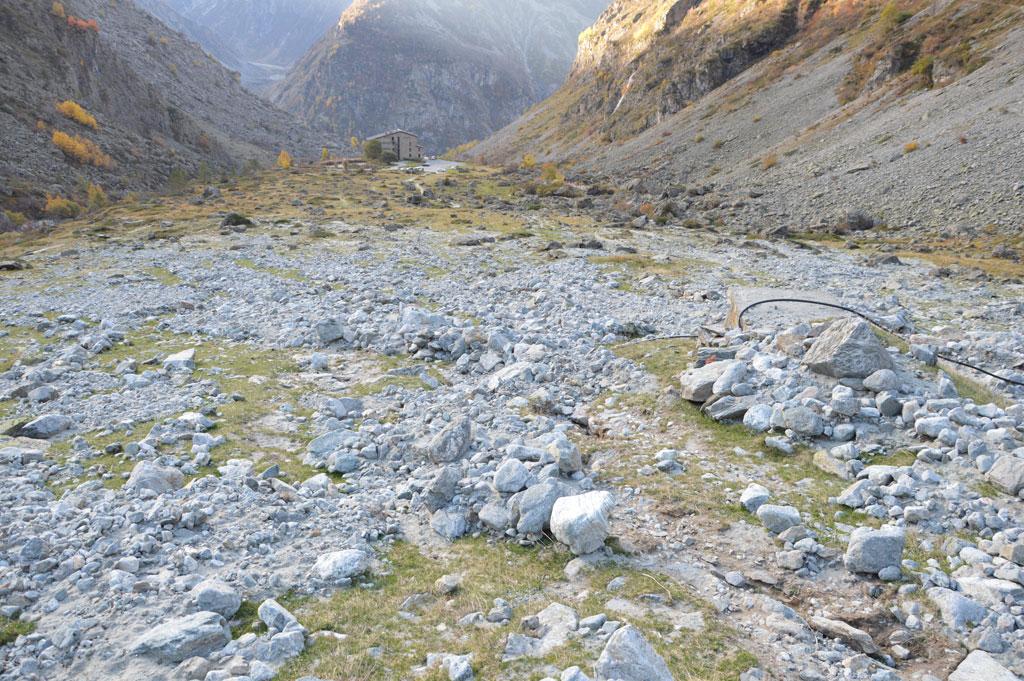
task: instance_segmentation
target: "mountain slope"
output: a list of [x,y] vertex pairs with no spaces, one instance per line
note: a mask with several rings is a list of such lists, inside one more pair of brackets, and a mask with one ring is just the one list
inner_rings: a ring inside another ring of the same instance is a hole
[[[241,72],[243,83],[254,88],[262,88],[280,77],[331,27],[336,24],[339,16],[350,5],[350,0],[156,0],[165,4],[202,31],[194,33],[184,30],[221,60],[221,55],[216,48],[221,45],[237,55],[241,63],[237,66],[222,59],[226,65]],[[135,0],[150,3],[155,0]]]
[[511,3],[498,0],[358,0],[343,14],[338,25],[326,34],[269,93],[275,103],[310,120],[330,125],[339,135],[364,137],[397,126],[418,132],[431,153],[492,133],[559,86],[572,61],[576,36],[599,12],[605,0],[562,0],[553,3],[533,0]]
[[[308,129],[242,88],[230,72],[193,44],[129,2],[112,3],[107,0],[70,0],[54,6],[34,0],[13,0],[0,5],[0,125],[6,149],[0,161],[6,206],[32,210],[39,207],[43,191],[72,195],[87,180],[117,193],[130,190],[162,188],[174,169],[194,174],[203,162],[212,168],[233,169],[250,158],[269,159],[283,147],[298,155],[312,154],[316,146]],[[59,113],[55,105],[66,100],[79,104],[96,121],[77,122]],[[67,134],[79,148],[100,150],[83,155],[59,151],[53,135]]]
[[[555,95],[473,150],[475,158],[511,162],[530,152],[543,160],[571,160],[579,172],[607,173],[623,179],[643,174],[649,187],[664,187],[680,183],[709,183],[744,196],[751,187],[771,215],[743,221],[805,229],[826,223],[844,209],[870,206],[879,220],[893,225],[1008,222],[1024,196],[1018,188],[1024,157],[1018,145],[1007,144],[1019,122],[1024,83],[1020,62],[1024,11],[1012,5],[978,0],[688,0],[647,2],[617,0],[583,36],[571,76]],[[954,209],[947,213],[936,212],[936,200]],[[937,197],[934,187],[951,184]]]

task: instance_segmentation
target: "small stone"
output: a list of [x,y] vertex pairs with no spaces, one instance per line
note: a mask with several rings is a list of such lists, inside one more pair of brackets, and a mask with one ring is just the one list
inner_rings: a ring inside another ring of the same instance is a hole
[[609,639],[598,659],[596,669],[596,681],[674,681],[673,676],[662,658],[635,627],[628,625],[617,630]]
[[801,519],[799,511],[795,507],[767,504],[763,504],[756,510],[756,515],[763,525],[773,534],[778,534],[791,527],[801,524]]
[[885,526],[878,529],[863,527],[856,528],[851,534],[844,560],[847,569],[851,572],[877,574],[884,569],[893,566],[899,568],[905,541],[904,529],[895,527]]
[[740,496],[740,505],[747,511],[751,513],[755,513],[761,505],[767,502],[770,497],[770,492],[764,487],[756,483],[751,483]]
[[573,496],[559,498],[553,505],[550,523],[552,532],[557,539],[568,546],[577,555],[587,554],[602,548],[609,532],[608,515],[614,505],[614,500],[611,494],[605,491],[597,491]]

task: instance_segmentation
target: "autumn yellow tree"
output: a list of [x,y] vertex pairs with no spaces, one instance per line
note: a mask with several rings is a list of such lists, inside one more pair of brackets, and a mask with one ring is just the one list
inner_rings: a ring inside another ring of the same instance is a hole
[[329,151],[327,147],[326,146],[322,148],[321,157],[321,161],[325,161],[329,160]]
[[292,168],[293,162],[292,156],[286,151],[282,150],[279,155],[277,159],[277,165],[281,168],[287,170]]
[[350,139],[350,144],[353,149],[359,149],[361,145],[359,140],[357,136],[352,136]]

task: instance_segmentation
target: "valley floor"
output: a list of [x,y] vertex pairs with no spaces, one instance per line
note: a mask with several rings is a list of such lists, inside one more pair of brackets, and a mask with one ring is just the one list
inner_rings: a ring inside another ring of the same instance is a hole
[[[1024,672],[1024,389],[925,362],[930,346],[1020,378],[1024,353],[1021,271],[1008,261],[983,278],[958,267],[969,252],[916,253],[893,233],[862,242],[756,239],[670,218],[607,226],[620,198],[597,195],[591,203],[522,193],[519,177],[464,166],[429,175],[306,169],[226,182],[195,194],[121,204],[43,235],[2,235],[0,287],[0,600],[0,680],[12,679],[586,679],[1011,679]],[[815,374],[800,362],[823,327],[756,316],[756,330],[707,334],[702,327],[725,328],[729,290],[755,286],[826,294],[906,332],[881,337],[892,367],[885,386]],[[732,365],[730,383],[704,386],[720,400],[701,409],[678,378],[692,363],[721,366]]]

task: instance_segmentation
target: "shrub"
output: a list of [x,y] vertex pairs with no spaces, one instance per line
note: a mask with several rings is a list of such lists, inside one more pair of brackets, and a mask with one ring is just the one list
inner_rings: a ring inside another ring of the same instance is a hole
[[66,100],[56,105],[57,110],[65,117],[87,127],[90,127],[95,130],[99,128],[95,117],[80,105],[72,100]]
[[56,129],[52,136],[52,141],[68,158],[83,164],[90,164],[99,168],[108,169],[112,168],[114,164],[113,160],[100,149],[95,143],[75,135],[69,135]]
[[325,161],[329,160],[329,156],[330,156],[328,148],[326,146],[322,148],[321,155],[321,161]]
[[286,150],[282,150],[277,158],[277,165],[281,168],[286,170],[291,169],[293,164],[293,160],[290,154]]
[[394,152],[388,151],[381,154],[381,160],[385,163],[393,163],[399,161],[397,156]]
[[190,179],[186,171],[183,168],[175,166],[169,173],[167,183],[169,193],[178,194],[184,192],[188,187],[190,183]]
[[98,33],[99,27],[97,22],[95,19],[87,20],[72,16],[67,16],[67,22],[69,27],[84,31],[92,31]]
[[778,158],[776,154],[771,154],[764,157],[761,162],[762,169],[768,170],[774,167],[778,164]]
[[359,140],[356,136],[352,136],[350,139],[350,146],[351,146],[353,150],[358,150],[360,146],[360,144]]
[[883,9],[879,16],[879,23],[884,31],[891,31],[912,17],[913,13],[901,10],[899,8],[896,0],[891,0]]
[[537,164],[536,157],[532,154],[528,153],[523,156],[521,167],[524,169],[533,169]]
[[87,202],[87,206],[89,210],[97,210],[105,207],[110,204],[108,197],[104,190],[100,186],[90,182],[86,188]]
[[713,148],[717,150],[722,148],[725,144],[724,140],[719,139],[715,140],[713,144]]
[[5,209],[4,214],[9,222],[15,227],[20,227],[27,222],[27,218],[24,213],[15,211],[6,211]]
[[36,130],[42,132],[46,131],[47,127],[45,122],[41,119],[36,121]]
[[363,145],[363,156],[369,160],[381,160],[383,152],[382,146],[380,140],[368,140]]
[[81,213],[81,206],[72,200],[48,194],[44,210],[47,215],[60,218],[73,218],[77,216]]
[[903,150],[906,154],[912,153],[918,150],[919,146],[918,142],[914,141],[908,143],[904,145]]
[[62,19],[66,18],[66,14],[64,6],[61,2],[53,1],[51,8],[51,13],[55,16]]

